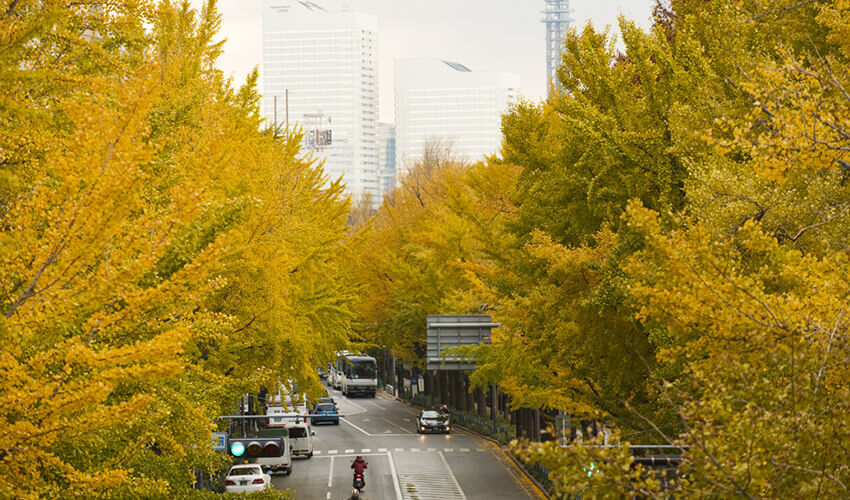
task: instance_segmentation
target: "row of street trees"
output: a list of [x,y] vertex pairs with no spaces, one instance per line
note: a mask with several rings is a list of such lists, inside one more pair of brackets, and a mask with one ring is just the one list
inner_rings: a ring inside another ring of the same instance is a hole
[[[580,419],[600,419],[615,429],[620,448],[596,447],[585,441],[562,448],[553,442],[517,444],[520,456],[549,468],[557,493],[598,497],[687,495],[735,497],[843,497],[850,494],[850,364],[848,308],[850,297],[850,3],[846,0],[777,1],[674,0],[656,5],[653,29],[643,30],[621,18],[623,52],[617,49],[612,35],[589,26],[568,35],[558,77],[562,88],[543,103],[521,103],[503,118],[504,143],[500,154],[470,166],[451,159],[435,143],[373,217],[359,223],[351,263],[360,287],[359,328],[367,339],[412,362],[422,364],[426,314],[488,313],[501,323],[490,344],[467,352],[479,363],[471,379],[480,385],[495,383],[510,396],[512,407],[563,410]],[[663,491],[661,481],[633,463],[628,443],[687,446],[677,479]]]
[[340,260],[349,207],[339,183],[329,183],[315,161],[299,155],[300,136],[268,128],[260,119],[256,70],[238,89],[214,67],[222,45],[214,40],[221,21],[212,0],[199,12],[172,1],[7,0],[0,3],[0,370],[0,498],[175,498],[190,495],[195,472],[216,472],[230,461],[211,449],[211,432],[224,427],[215,417],[233,413],[239,396],[292,379],[308,392],[320,391],[314,370],[345,346],[355,295]]

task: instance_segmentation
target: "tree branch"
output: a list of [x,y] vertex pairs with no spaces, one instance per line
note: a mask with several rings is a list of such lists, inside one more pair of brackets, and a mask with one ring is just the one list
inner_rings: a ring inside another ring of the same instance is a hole
[[806,0],[796,4],[782,8],[772,10],[761,14],[751,18],[746,21],[753,22],[758,20],[764,17],[775,14],[779,14],[805,6],[810,4],[823,2],[825,0]]

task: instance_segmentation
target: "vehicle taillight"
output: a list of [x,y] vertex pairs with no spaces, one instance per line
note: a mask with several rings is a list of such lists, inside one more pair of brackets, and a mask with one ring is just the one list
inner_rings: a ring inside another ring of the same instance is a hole
[[262,484],[264,483],[264,479],[262,478],[257,478],[252,481],[252,484]]
[[225,485],[230,486],[232,486],[236,484],[234,481],[230,480],[226,480],[225,483]]

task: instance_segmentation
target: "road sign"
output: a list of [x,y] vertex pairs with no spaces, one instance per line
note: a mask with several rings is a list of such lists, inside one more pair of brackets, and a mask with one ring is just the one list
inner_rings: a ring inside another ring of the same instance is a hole
[[227,432],[214,432],[212,436],[213,446],[214,450],[219,451],[223,451],[227,450]]
[[453,356],[448,356],[443,360],[442,353],[446,348],[477,345],[490,342],[492,328],[499,327],[500,323],[493,323],[490,315],[427,315],[427,322],[426,352],[427,360],[427,370],[470,370],[475,368],[474,364]]

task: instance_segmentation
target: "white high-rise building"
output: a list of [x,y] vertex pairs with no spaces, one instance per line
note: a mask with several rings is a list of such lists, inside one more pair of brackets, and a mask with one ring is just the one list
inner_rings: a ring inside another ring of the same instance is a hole
[[453,155],[468,161],[476,161],[487,155],[496,153],[501,144],[501,116],[518,98],[520,79],[518,75],[501,72],[474,72],[462,64],[436,59],[401,59],[395,61],[395,111],[397,146],[397,170],[400,175],[421,157],[426,143],[431,140],[438,140],[445,144],[451,144]]
[[378,131],[379,171],[379,182],[382,198],[394,189],[396,184],[396,130],[393,124],[380,122]]
[[324,170],[334,180],[342,176],[347,190],[357,200],[367,192],[377,205],[381,200],[378,174],[377,127],[378,122],[377,63],[377,42],[378,22],[376,17],[347,9],[333,10],[322,1],[280,0],[263,0],[263,116],[271,122],[302,127],[305,135],[304,150],[324,160]]

